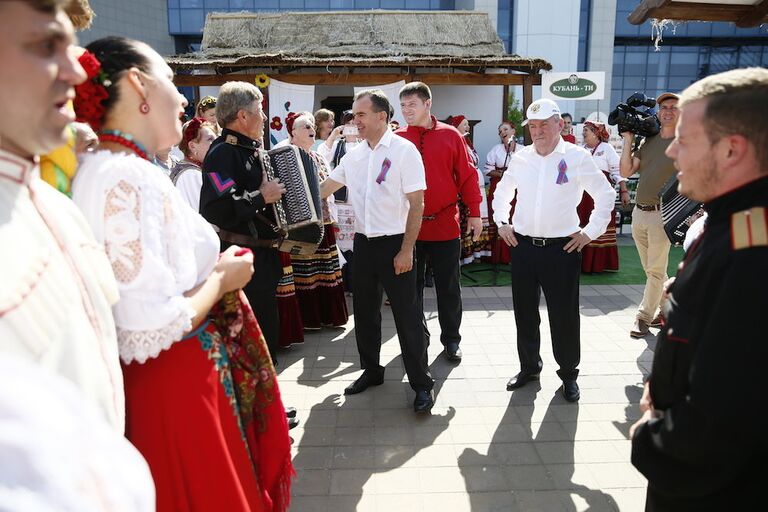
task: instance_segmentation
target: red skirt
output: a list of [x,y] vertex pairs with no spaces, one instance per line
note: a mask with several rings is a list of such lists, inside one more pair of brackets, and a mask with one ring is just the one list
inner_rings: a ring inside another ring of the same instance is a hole
[[279,345],[284,348],[289,347],[293,344],[297,344],[304,343],[304,336],[301,312],[297,296],[296,296],[293,270],[290,255],[281,251],[279,254],[283,269],[283,273],[278,285],[276,292],[280,326],[279,331]]
[[237,405],[230,375],[217,369],[223,347],[220,335],[210,322],[194,336],[175,343],[157,357],[140,364],[136,362],[123,366],[126,401],[126,435],[147,460],[155,483],[158,512],[182,512],[222,510],[233,511],[267,511],[251,459],[239,425]]
[[126,398],[126,435],[148,462],[156,487],[157,511],[182,512],[221,510],[240,512],[287,512],[290,502],[291,479],[294,475],[287,423],[276,374],[262,333],[243,292],[227,293],[210,311],[208,321],[183,340],[173,343],[169,349],[142,364],[136,362],[123,366]]
[[348,322],[348,313],[334,229],[334,225],[326,223],[323,239],[313,255],[294,255],[290,257],[293,269],[294,281],[304,327],[311,329],[318,329],[323,326],[342,327]]
[[[490,185],[488,193],[488,200],[489,222],[488,235],[491,251],[491,256],[485,261],[495,264],[510,264],[510,248],[498,235],[497,226],[493,219],[493,211],[492,204],[496,187],[501,178],[499,177],[490,177]],[[509,215],[510,223],[516,204],[516,195],[511,204],[510,217]]]
[[[589,273],[616,272],[619,270],[619,257],[617,245],[615,215],[612,214],[606,232],[582,249],[582,273]],[[583,227],[588,223],[590,215],[594,207],[593,199],[585,191],[582,200],[577,209],[580,221],[580,226]]]

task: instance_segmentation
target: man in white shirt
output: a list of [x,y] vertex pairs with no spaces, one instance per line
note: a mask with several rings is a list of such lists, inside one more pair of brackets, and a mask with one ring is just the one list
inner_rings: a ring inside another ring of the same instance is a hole
[[[588,151],[563,140],[560,135],[564,125],[559,108],[553,100],[541,99],[529,105],[524,123],[528,125],[533,143],[514,155],[495,192],[493,203],[494,216],[500,237],[510,246],[513,301],[517,330],[517,346],[522,370],[506,384],[508,390],[516,389],[539,377],[543,365],[539,354],[540,342],[539,289],[543,291],[546,298],[555,359],[559,366],[558,375],[563,382],[562,391],[566,400],[574,402],[581,396],[576,382],[580,355],[579,281],[581,262],[581,249],[605,231],[614,207],[615,192],[596,165]],[[581,230],[576,209],[585,190],[594,199],[595,205],[587,225]],[[511,201],[517,190],[517,205],[512,218],[512,224],[508,223]]]
[[393,134],[389,128],[390,102],[381,90],[366,90],[356,94],[352,112],[360,136],[366,140],[345,155],[321,186],[321,195],[324,199],[343,186],[347,187],[349,201],[356,212],[354,252],[357,263],[353,269],[353,296],[356,336],[363,374],[344,391],[349,395],[359,393],[371,386],[383,384],[384,369],[380,364],[382,286],[390,300],[405,368],[410,384],[416,393],[413,410],[418,413],[428,413],[433,405],[432,382],[427,363],[427,346],[423,335],[422,314],[418,300],[415,271],[413,267],[415,242],[419,233],[424,206],[423,199],[426,186],[424,166],[417,148],[410,142]]

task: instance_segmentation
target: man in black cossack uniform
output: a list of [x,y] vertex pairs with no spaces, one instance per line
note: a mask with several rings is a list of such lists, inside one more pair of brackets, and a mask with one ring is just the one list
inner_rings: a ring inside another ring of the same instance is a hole
[[678,169],[680,194],[703,203],[707,214],[704,230],[689,247],[674,282],[668,284],[663,308],[665,320],[659,335],[652,368],[641,403],[642,418],[631,428],[633,465],[648,479],[646,511],[748,511],[768,509],[765,487],[768,480],[768,392],[765,385],[768,360],[768,338],[763,322],[768,314],[768,125],[768,69],[749,68],[713,75],[689,86],[680,97],[681,112],[675,140],[666,151]]
[[258,161],[257,151],[260,147],[266,118],[262,110],[262,95],[255,85],[244,82],[228,82],[222,86],[217,101],[217,118],[224,131],[212,144],[203,162],[203,183],[201,191],[200,212],[207,220],[218,227],[223,250],[231,244],[249,248],[254,252],[254,274],[244,291],[253,309],[269,348],[273,363],[277,364],[276,353],[279,340],[279,322],[276,289],[282,274],[282,267],[277,249],[277,233],[271,227],[275,217],[268,206],[281,198],[286,188],[276,179],[268,182]]

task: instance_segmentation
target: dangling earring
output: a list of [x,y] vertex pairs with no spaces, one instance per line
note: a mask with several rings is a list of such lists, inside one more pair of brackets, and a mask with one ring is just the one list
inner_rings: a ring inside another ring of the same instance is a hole
[[145,101],[144,101],[140,104],[139,109],[139,111],[143,114],[148,114],[150,110],[150,108],[147,102]]

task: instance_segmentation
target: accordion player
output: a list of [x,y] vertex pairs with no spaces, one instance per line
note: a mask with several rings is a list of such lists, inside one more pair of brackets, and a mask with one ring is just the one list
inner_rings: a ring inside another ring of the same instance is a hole
[[662,219],[663,227],[668,238],[673,245],[680,246],[683,244],[687,232],[690,227],[704,212],[702,204],[687,198],[679,194],[678,189],[678,180],[674,175],[664,186],[659,194],[660,202],[660,208]]
[[258,156],[262,169],[266,172],[268,179],[278,178],[287,189],[281,200],[272,204],[274,219],[274,228],[281,236],[277,246],[279,250],[293,254],[313,254],[323,239],[324,231],[318,178],[314,163],[308,153],[292,145],[289,145],[267,151],[259,149]]

